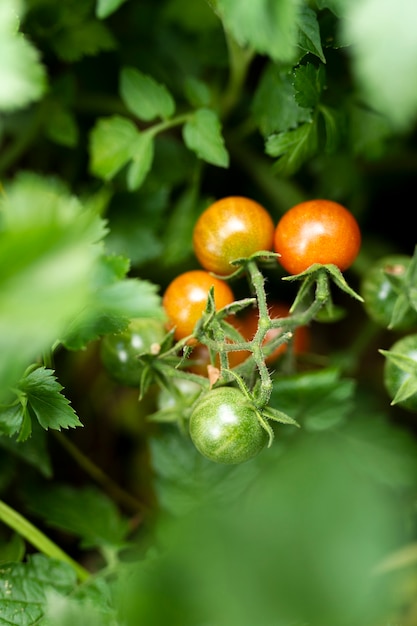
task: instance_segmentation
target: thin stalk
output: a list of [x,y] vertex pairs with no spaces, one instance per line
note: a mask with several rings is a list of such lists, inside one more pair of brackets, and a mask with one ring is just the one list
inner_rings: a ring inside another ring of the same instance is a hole
[[107,474],[85,455],[67,438],[61,433],[57,431],[53,431],[55,436],[59,442],[83,470],[97,483],[117,502],[122,506],[134,513],[142,512],[146,509],[145,505],[123,489],[107,475]]
[[10,528],[16,532],[33,546],[48,557],[65,562],[71,566],[75,571],[79,580],[84,581],[88,579],[90,575],[88,571],[73,559],[56,544],[52,541],[42,532],[18,512],[2,501],[0,501],[0,520]]

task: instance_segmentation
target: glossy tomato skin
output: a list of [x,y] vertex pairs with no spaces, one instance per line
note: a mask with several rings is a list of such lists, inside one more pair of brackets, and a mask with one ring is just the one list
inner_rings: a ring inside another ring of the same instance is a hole
[[191,414],[189,426],[191,439],[202,455],[215,462],[226,464],[237,464],[245,462],[256,456],[264,447],[268,439],[267,434],[260,422],[252,404],[239,389],[230,387],[220,387],[211,390],[198,399]]
[[139,387],[143,366],[140,362],[137,357],[140,353],[150,352],[154,346],[160,344],[166,335],[166,331],[163,323],[157,320],[145,318],[138,318],[132,320],[126,330],[120,333],[108,335],[104,336],[101,342],[100,349],[100,354],[102,362],[106,370],[113,379],[121,384],[131,387]]
[[249,257],[257,251],[266,250],[272,250],[275,226],[271,216],[265,208],[257,202],[249,198],[238,196],[229,196],[216,201],[201,214],[195,225],[193,233],[193,245],[196,256],[202,267],[209,271],[219,275],[229,275],[237,269],[230,262],[236,259]]
[[167,329],[174,329],[174,336],[177,341],[190,335],[205,309],[209,292],[212,286],[214,287],[214,298],[217,311],[235,300],[232,289],[224,280],[214,277],[204,270],[190,270],[179,275],[170,283],[164,293],[162,303],[168,319]]
[[[385,256],[374,263],[365,274],[361,283],[361,294],[364,299],[364,307],[369,317],[382,327],[388,328],[391,322],[398,295],[397,291],[387,276],[388,272],[400,278],[404,275],[411,261],[411,257],[406,255],[398,254]],[[405,313],[400,322],[392,326],[392,330],[405,331],[417,327],[417,312],[410,307]]]
[[353,214],[342,205],[333,201],[322,199],[315,199],[297,204],[287,211],[278,222],[274,236],[274,250],[281,255],[278,260],[284,269],[291,275],[295,275],[307,270],[313,263],[328,264],[334,264],[342,271],[349,268],[359,253],[361,242],[361,235],[359,226]]
[[[390,359],[386,357],[384,365],[384,372],[383,374],[385,389],[392,400],[403,383],[409,379],[413,375],[402,369]],[[415,371],[413,376],[417,378],[417,334],[412,334],[401,338],[390,347],[390,352],[397,353],[410,358],[415,362]],[[417,392],[405,400],[395,404],[409,411],[413,412],[417,412]]]

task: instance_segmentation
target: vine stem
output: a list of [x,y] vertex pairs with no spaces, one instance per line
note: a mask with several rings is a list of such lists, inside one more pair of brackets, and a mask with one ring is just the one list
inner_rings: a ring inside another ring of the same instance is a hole
[[134,513],[142,512],[146,509],[145,505],[129,493],[124,490],[115,482],[100,468],[86,456],[83,452],[61,433],[57,431],[52,431],[59,442],[82,469],[112,497],[114,501]]
[[80,581],[85,581],[91,576],[88,571],[72,558],[35,526],[19,513],[2,501],[0,499],[0,520],[16,532],[41,552],[47,556],[67,563],[74,569]]

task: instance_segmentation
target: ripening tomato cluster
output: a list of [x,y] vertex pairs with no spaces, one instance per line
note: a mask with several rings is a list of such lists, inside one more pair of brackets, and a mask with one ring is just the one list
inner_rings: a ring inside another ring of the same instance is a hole
[[[233,291],[226,281],[238,268],[232,263],[240,259],[246,259],[262,251],[273,251],[279,254],[278,261],[285,270],[293,275],[303,272],[315,263],[334,264],[343,271],[351,265],[359,252],[361,236],[358,224],[353,215],[343,206],[330,200],[312,200],[298,204],[285,213],[276,226],[269,212],[257,202],[246,197],[230,196],[214,202],[199,217],[193,230],[193,249],[202,269],[185,272],[174,279],[168,286],[163,297],[163,303],[168,319],[168,327],[174,329],[174,337],[179,340],[191,335],[205,308],[209,291],[213,287],[216,308],[221,308],[235,301]],[[257,314],[256,310],[245,315],[228,320],[235,326],[246,340],[253,339],[257,325]],[[271,303],[271,317],[281,317],[289,314],[282,303]],[[294,347],[302,350],[306,340],[306,330],[299,330]],[[248,356],[241,352],[229,352],[233,367]],[[204,346],[194,353],[197,358],[197,369],[199,360],[205,361]]]

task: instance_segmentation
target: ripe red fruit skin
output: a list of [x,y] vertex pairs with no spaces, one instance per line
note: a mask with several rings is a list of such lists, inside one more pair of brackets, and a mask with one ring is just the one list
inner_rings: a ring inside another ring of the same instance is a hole
[[299,203],[287,211],[278,222],[274,236],[274,250],[281,255],[278,260],[282,267],[291,275],[295,275],[307,270],[313,263],[328,264],[334,264],[342,271],[348,269],[356,258],[359,252],[361,243],[361,233],[358,223],[352,213],[342,205],[334,201],[322,199],[316,199]]

